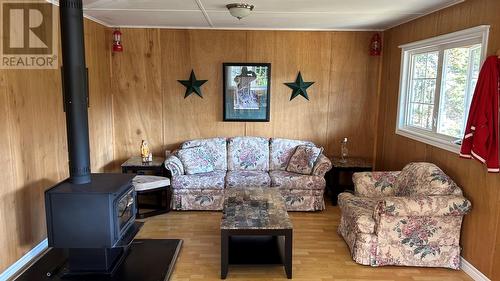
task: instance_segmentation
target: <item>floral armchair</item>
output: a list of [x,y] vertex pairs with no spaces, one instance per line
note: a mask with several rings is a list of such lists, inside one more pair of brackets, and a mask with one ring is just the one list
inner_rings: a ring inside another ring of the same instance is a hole
[[471,202],[463,197],[461,189],[440,169],[436,165],[429,163],[409,163],[401,172],[374,172],[354,173],[353,178],[355,186],[354,194],[350,193],[340,193],[339,198],[339,205],[341,209],[341,221],[338,231],[349,246],[353,260],[359,264],[375,266],[391,265],[458,268],[460,268],[460,232],[463,216],[471,210]]

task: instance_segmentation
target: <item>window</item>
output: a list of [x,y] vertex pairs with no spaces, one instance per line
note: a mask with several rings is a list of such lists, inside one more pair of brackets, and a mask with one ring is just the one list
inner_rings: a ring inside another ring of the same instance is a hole
[[467,120],[468,112],[479,74],[480,68],[485,58],[489,29],[489,25],[477,27],[401,46],[402,50],[402,60],[398,116],[396,133],[429,144],[455,152],[459,151],[458,143],[462,138]]

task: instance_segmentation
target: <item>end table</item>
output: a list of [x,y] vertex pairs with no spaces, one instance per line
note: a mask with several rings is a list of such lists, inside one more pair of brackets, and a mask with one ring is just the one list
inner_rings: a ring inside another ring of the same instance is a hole
[[339,157],[329,157],[332,162],[333,169],[329,173],[327,177],[327,184],[331,194],[332,204],[337,206],[337,196],[342,192],[349,190],[354,191],[354,185],[353,183],[342,185],[340,183],[340,173],[350,173],[372,171],[373,169],[372,164],[369,160],[364,158],[350,157],[344,161]]
[[[152,216],[170,212],[171,199],[172,197],[172,192],[170,184],[170,179],[165,177],[144,175],[138,175],[133,179],[133,183],[137,196],[138,202],[137,206],[136,219],[143,219]],[[148,194],[152,194],[156,195],[156,204],[147,203],[141,203],[139,199],[140,197],[150,195]],[[149,209],[149,211],[144,212],[140,213],[140,209]],[[163,204],[163,196],[164,192],[166,197],[165,204]]]
[[[160,187],[151,189],[137,191],[137,208],[152,209],[154,210],[147,213],[139,213],[137,210],[137,218],[142,219],[154,215],[165,213],[170,211],[170,204],[172,195],[169,178],[164,179],[168,180],[168,184],[164,184]],[[164,165],[165,158],[161,157],[153,157],[153,161],[145,163],[142,162],[142,158],[139,156],[133,156],[121,165],[122,173],[134,173],[138,175],[147,175],[167,177],[168,173]],[[152,200],[139,200],[139,198],[144,199],[149,199],[147,198],[142,198],[150,195],[156,197],[156,205],[148,202]],[[150,177],[149,180],[156,178],[154,177]],[[148,180],[148,177],[144,178]]]
[[161,157],[154,157],[152,162],[143,163],[141,156],[135,156],[130,158],[125,162],[121,165],[122,173],[129,173],[129,172],[137,174],[144,175],[149,173],[153,175],[160,176],[166,176],[167,171],[164,165],[165,158]]

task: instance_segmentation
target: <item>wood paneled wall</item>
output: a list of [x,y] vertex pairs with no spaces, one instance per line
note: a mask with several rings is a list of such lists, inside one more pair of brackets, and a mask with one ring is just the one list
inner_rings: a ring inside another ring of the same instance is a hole
[[[165,149],[174,149],[183,141],[190,139],[219,136],[235,136],[240,135],[307,139],[325,147],[328,153],[338,153],[340,139],[345,136],[350,138],[350,154],[371,158],[374,150],[376,123],[377,88],[380,58],[368,56],[368,47],[373,32],[307,32],[261,31],[174,30],[164,29],[122,29],[123,53],[113,54],[111,66],[112,72],[114,135],[114,152],[116,166],[128,157],[138,153],[141,139],[148,139],[155,153],[161,155]],[[267,62],[272,64],[271,112],[270,121],[265,123],[243,122],[222,122],[222,62]],[[310,102],[300,97],[289,102],[291,91],[282,83],[294,81],[299,70],[306,81],[316,81],[308,90]],[[185,88],[176,80],[188,78],[192,68],[198,79],[209,80],[202,87],[203,99],[193,95],[184,99]]]
[[432,14],[389,30],[384,33],[385,37],[381,96],[380,103],[379,130],[377,149],[377,168],[393,170],[400,169],[410,161],[427,161],[435,163],[454,179],[463,189],[466,196],[472,201],[473,207],[472,213],[466,216],[463,227],[462,236],[463,256],[478,269],[493,280],[500,280],[500,220],[500,175],[487,173],[485,168],[475,161],[461,159],[455,154],[395,134],[400,68],[400,53],[399,45],[484,24],[491,24],[488,53],[493,55],[500,46],[500,0],[468,0],[463,3]]
[[[60,70],[0,70],[0,142],[0,155],[2,187],[0,189],[0,272],[2,272],[46,237],[46,230],[44,204],[44,191],[52,185],[68,176],[65,117],[62,105]],[[113,158],[113,136],[112,132],[111,95],[109,68],[110,56],[109,44],[111,35],[110,31],[96,23],[85,20],[86,55],[90,81],[90,107],[89,112],[92,171],[105,171]]]
[[[90,121],[92,171],[110,171],[130,155],[137,154],[141,139],[146,139],[152,144],[155,154],[163,154],[164,149],[173,149],[184,140],[203,137],[244,135],[309,139],[325,147],[328,153],[338,153],[340,139],[345,136],[350,138],[350,151],[352,155],[372,157],[376,142],[377,168],[382,169],[399,169],[410,161],[430,161],[439,165],[462,186],[467,197],[473,202],[474,208],[464,221],[462,242],[464,257],[493,280],[500,280],[500,223],[500,175],[486,173],[483,167],[474,161],[458,159],[456,155],[394,134],[399,82],[400,52],[398,45],[482,24],[491,24],[489,53],[493,54],[500,46],[500,2],[496,0],[469,0],[463,3],[384,32],[384,52],[379,109],[377,113],[380,59],[367,55],[371,32],[216,31],[202,30],[123,29],[124,53],[110,54],[111,30],[86,20],[85,35],[90,82]],[[0,190],[0,273],[46,237],[43,191],[67,176],[67,149],[59,70],[0,70],[0,131],[4,132],[0,140],[0,160],[4,168],[0,170],[3,186]],[[222,62],[272,62],[271,121],[267,123],[222,122]],[[305,80],[317,82],[309,89],[310,102],[299,97],[289,102],[290,90],[282,83],[294,80],[300,70]],[[198,78],[210,80],[203,86],[204,99],[193,96],[184,99],[184,87],[176,81],[187,78],[193,68]]]
[[[141,139],[147,139],[153,146],[155,154],[162,154],[165,149],[172,149],[187,139],[218,136],[257,135],[311,140],[324,147],[330,152],[337,152],[339,139],[346,136],[351,138],[351,154],[368,157],[373,154],[376,123],[375,111],[369,108],[377,101],[376,93],[380,60],[366,55],[372,32],[304,32],[131,29],[123,30],[124,53],[112,54],[110,50],[111,29],[86,20],[85,24],[86,56],[90,79],[90,97],[89,120],[92,171],[96,172],[113,171],[126,158],[137,153]],[[68,176],[65,119],[62,109],[60,70],[0,70],[0,129],[4,134],[0,141],[0,160],[5,168],[0,171],[4,186],[0,191],[0,238],[0,273],[46,237],[46,232],[43,193],[47,188]],[[272,62],[271,123],[222,122],[222,62]],[[300,98],[289,101],[291,91],[282,83],[294,80],[300,70],[305,80],[317,82],[309,89],[310,101]],[[184,87],[176,81],[187,78],[193,68],[198,78],[210,80],[203,86],[204,99],[193,96],[184,99]]]

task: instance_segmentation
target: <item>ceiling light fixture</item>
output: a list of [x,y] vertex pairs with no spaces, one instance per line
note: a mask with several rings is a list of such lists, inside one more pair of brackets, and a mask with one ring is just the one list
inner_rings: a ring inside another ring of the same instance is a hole
[[252,5],[244,3],[234,3],[226,5],[226,7],[229,11],[231,15],[239,19],[240,20],[250,14],[254,7],[254,5]]

